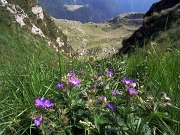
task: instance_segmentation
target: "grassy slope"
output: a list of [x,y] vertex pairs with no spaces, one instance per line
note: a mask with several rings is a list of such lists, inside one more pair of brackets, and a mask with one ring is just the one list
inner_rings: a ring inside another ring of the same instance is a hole
[[[35,36],[29,33],[15,24],[10,25],[10,19],[9,21],[1,19],[0,28],[0,96],[1,94],[0,102],[1,104],[0,109],[4,111],[0,111],[0,133],[8,134],[8,132],[19,134],[25,131],[30,134],[38,134],[33,131],[32,120],[33,114],[37,112],[34,106],[34,99],[38,96],[52,97],[50,98],[56,101],[58,93],[54,86],[61,81],[61,72],[65,74],[70,70],[67,68],[61,69],[63,62],[58,68],[59,56],[52,49],[48,47],[43,39],[38,36]],[[158,108],[157,104],[152,104],[153,109],[149,112],[146,110],[137,110],[138,114],[140,111],[143,115],[147,111],[145,118],[149,118],[149,124],[154,131],[160,134],[158,130],[160,130],[162,134],[167,134],[172,135],[180,133],[179,126],[180,117],[178,108],[180,104],[179,99],[179,78],[178,78],[180,71],[179,50],[177,49],[168,52],[166,48],[167,48],[171,45],[171,41],[161,44],[165,47],[155,46],[152,45],[150,51],[140,52],[127,58],[121,61],[120,58],[114,59],[109,58],[92,64],[90,62],[86,63],[79,63],[81,64],[74,63],[75,70],[86,70],[87,73],[92,73],[96,74],[100,71],[104,71],[107,69],[113,69],[115,79],[109,82],[112,86],[109,90],[116,88],[121,91],[122,89],[121,85],[119,85],[123,77],[128,77],[132,78],[139,83],[140,86],[144,86],[140,90],[144,92],[139,94],[145,101],[147,95],[151,95],[158,104],[162,90],[171,98],[172,107]],[[90,32],[88,40],[96,39],[97,37],[91,35],[94,33],[99,33],[100,34],[107,33],[102,31],[103,26],[97,29],[94,25],[83,25],[84,28]],[[82,83],[86,90],[89,85],[88,83],[93,76],[83,75],[81,76]],[[83,40],[76,38],[79,32],[78,30],[72,37],[77,40],[74,41]],[[107,35],[101,35],[106,42]],[[138,129],[135,123],[135,126],[131,122],[133,130],[134,126]],[[110,34],[107,28],[103,30]],[[91,111],[89,111],[87,116],[91,116]],[[51,122],[56,124],[57,119]],[[121,97],[117,99],[121,102]],[[82,104],[77,104],[78,108],[82,109],[78,106]],[[124,110],[120,110],[121,115]],[[67,126],[72,126],[71,123]],[[110,92],[109,97],[112,96]],[[125,112],[124,115],[129,114]],[[72,110],[76,112],[78,110]],[[59,103],[59,101],[55,103]],[[48,129],[48,127],[44,127]]]
[[[31,26],[28,24],[23,28],[20,27],[18,23],[12,23],[14,20],[14,18],[4,7],[0,6],[0,60],[1,58],[0,65],[0,85],[0,89],[4,89],[8,90],[8,87],[6,87],[7,82],[5,81],[6,77],[4,76],[8,76],[12,74],[16,75],[23,74],[24,71],[28,70],[29,63],[30,64],[34,63],[38,64],[43,63],[47,65],[56,66],[58,65],[60,55],[50,46],[48,46],[47,42],[42,38],[38,35],[34,35],[30,33],[29,32],[29,31],[25,28]],[[48,39],[55,43],[54,34],[50,38],[48,34],[55,33],[61,37],[65,39],[65,36],[63,36],[60,30],[59,33],[53,32],[53,31],[56,27],[47,14],[44,16],[48,18],[44,19],[44,20],[48,25],[47,29],[42,30],[47,31],[49,32],[47,33]],[[32,22],[37,22],[36,17],[33,16],[28,14],[30,18],[27,18]],[[28,4],[28,7],[26,9],[26,13],[29,13],[28,8],[31,9]],[[22,7],[27,6],[22,2],[20,3]],[[34,1],[33,0],[31,4],[38,4]],[[16,0],[15,3],[18,4],[19,0]],[[54,26],[54,29],[50,30],[48,30],[48,29],[53,28]],[[65,57],[61,55],[61,57]],[[28,22],[28,20],[25,21]]]
[[[13,134],[21,134],[20,131],[25,131],[31,126],[25,124],[26,122],[31,123],[32,120],[28,118],[28,109],[33,107],[30,105],[34,104],[34,98],[39,95],[44,94],[45,85],[49,85],[52,81],[50,77],[54,76],[53,71],[56,72],[59,77],[62,71],[64,74],[64,69],[57,69],[61,60],[66,58],[60,54],[55,51],[51,46],[48,46],[47,42],[41,36],[31,34],[26,28],[30,25],[27,25],[23,28],[20,27],[19,24],[14,22],[14,18],[5,8],[0,6],[0,96],[1,94],[0,101],[1,107],[0,120],[1,121],[0,128],[0,134],[11,134],[12,130]],[[47,31],[46,35],[53,33],[52,37],[48,37],[48,39],[55,43],[54,40],[55,36],[58,36],[58,33],[52,31],[55,29],[49,30],[51,26],[56,27],[53,23],[49,17],[46,22],[50,27],[42,30]],[[35,17],[30,20],[36,23]],[[54,71],[55,67],[58,71]],[[60,37],[63,36],[60,32]],[[15,2],[18,4],[19,0]],[[15,121],[11,121],[13,118]],[[61,62],[61,67],[63,67],[62,64]],[[49,20],[51,22],[49,25]],[[25,21],[28,22],[28,20]]]

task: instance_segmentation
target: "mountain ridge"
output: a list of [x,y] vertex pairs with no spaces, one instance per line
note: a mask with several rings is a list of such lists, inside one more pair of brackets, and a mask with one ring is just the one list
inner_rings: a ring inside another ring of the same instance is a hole
[[[122,11],[121,7],[117,4],[115,0],[108,1],[106,0],[100,0],[102,1],[96,0],[77,0],[75,1],[71,0],[59,1],[55,0],[51,1],[45,0],[38,0],[39,4],[40,4],[49,12],[51,16],[57,19],[63,19],[79,21],[83,23],[92,22],[97,23],[101,23],[113,17],[118,15],[118,14],[122,13]],[[77,9],[73,11],[68,10],[68,6],[72,6],[75,5],[81,5],[81,8]]]
[[71,0],[65,0],[61,1],[55,0],[48,1],[50,0],[38,0],[39,4],[43,7],[49,12],[51,16],[57,19],[63,19],[79,21],[83,23],[91,22],[98,23],[102,23],[110,19],[119,15],[119,14],[123,14],[129,12],[145,12],[149,9],[153,2],[157,2],[159,0],[136,0],[132,2],[131,0],[120,0],[122,1],[116,0],[75,0],[77,1]]

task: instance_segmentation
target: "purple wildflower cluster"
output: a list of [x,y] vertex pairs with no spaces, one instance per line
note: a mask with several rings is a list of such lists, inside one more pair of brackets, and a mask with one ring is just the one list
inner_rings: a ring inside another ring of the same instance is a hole
[[35,102],[35,106],[37,106],[41,108],[51,108],[55,105],[54,104],[50,102],[51,101],[47,99],[43,97],[44,98],[39,99],[41,98],[36,98]]
[[41,116],[39,119],[34,119],[34,123],[36,126],[40,126],[44,120]]
[[112,94],[115,95],[119,94],[120,93],[116,90],[112,90]]
[[56,87],[60,89],[62,89],[66,86],[63,84],[57,84]]
[[[108,104],[106,106],[109,110],[116,111],[116,107],[114,103],[115,102],[108,102]],[[101,97],[98,97],[98,100],[105,103],[107,102],[107,97],[103,96],[99,96]]]
[[70,70],[69,75],[70,73],[70,77],[71,76],[75,75],[75,71],[74,70]]
[[[77,78],[74,70],[70,70],[68,79],[65,79],[68,81],[64,84],[62,83],[59,83],[55,86],[59,89],[63,89],[68,86],[69,83],[73,84],[75,86],[79,86],[80,84],[80,80]],[[48,109],[53,107],[55,105],[51,101],[43,97],[41,98],[36,98],[35,102],[35,106],[39,107],[43,109]],[[128,78],[123,78],[123,82],[124,82],[128,91],[130,95],[134,95],[138,94],[138,91],[137,91],[133,88],[136,87],[136,82]],[[108,110],[116,111],[117,109],[117,108],[114,102],[110,101],[108,101],[107,97],[106,97],[102,95],[98,98],[99,102],[104,103],[105,103],[106,108],[110,109]],[[40,126],[43,123],[44,119],[43,117],[41,117],[33,119],[34,123],[36,126]],[[106,70],[106,75],[111,77],[113,74],[114,73],[110,70]],[[119,94],[118,90],[112,90],[112,95],[117,95]],[[98,76],[101,80],[101,77],[103,74],[101,71]],[[99,79],[98,82],[96,84],[97,86],[100,85]]]
[[106,74],[110,76],[114,75],[112,74],[114,73],[110,70],[106,70]]
[[99,101],[103,101],[106,102],[107,100],[108,99],[104,96],[100,96],[98,99]]
[[[36,98],[35,102],[35,106],[45,109],[48,108],[52,108],[54,105],[54,103],[51,103],[51,101],[43,97],[44,98]],[[39,119],[34,119],[34,123],[36,126],[40,126],[44,120],[41,116]]]
[[136,82],[135,82],[132,80],[128,78],[123,78],[123,82],[127,85],[127,90],[128,90],[130,95],[137,95],[138,93],[139,92],[134,89],[135,86],[136,88]]
[[[80,84],[80,82],[78,78],[75,78],[75,71],[74,70],[70,70],[69,74],[70,76],[70,77],[68,81],[68,82],[75,85],[75,86],[79,86]],[[59,83],[55,86],[59,89],[64,89],[67,85],[68,84]]]
[[116,111],[116,107],[114,102],[110,102],[107,104],[107,108],[113,111]]

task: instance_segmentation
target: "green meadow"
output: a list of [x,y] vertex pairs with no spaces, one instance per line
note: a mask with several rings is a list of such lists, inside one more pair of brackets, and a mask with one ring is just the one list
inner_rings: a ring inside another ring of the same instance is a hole
[[[146,27],[155,35],[149,36],[151,33],[147,33],[147,42],[140,42],[145,44],[139,49],[137,42],[131,53],[121,55],[114,53],[113,55],[106,52],[103,55],[103,49],[119,49],[122,45],[122,40],[129,37],[137,28],[129,27],[120,23],[115,25],[119,29],[109,29],[106,24],[81,24],[77,22],[67,22],[67,20],[54,20],[54,23],[47,13],[44,20],[36,20],[36,16],[31,12],[31,6],[38,4],[34,1],[28,3],[16,0],[16,4],[21,4],[20,6],[25,8],[30,18],[25,21],[26,25],[22,28],[18,24],[13,22],[14,17],[8,13],[4,7],[0,6],[0,105],[0,135],[180,135],[180,65],[179,18],[179,4],[174,8],[168,10],[164,10],[161,14],[155,13],[143,21],[155,22],[154,19],[158,20],[156,23],[151,23]],[[29,30],[32,22],[40,27],[47,37],[46,39],[39,36],[31,34]],[[48,46],[47,41],[54,41],[54,46],[57,36],[61,38],[65,44],[62,48],[57,46],[57,52],[52,46]],[[75,55],[69,56],[65,54],[70,50],[78,53],[84,50],[89,50],[89,55],[85,54],[80,58]],[[158,22],[162,16],[168,15],[169,11],[176,14],[164,20],[171,23]],[[155,32],[157,23],[161,25],[159,32]],[[64,54],[61,49],[65,50]],[[56,28],[59,27],[59,32]]]
[[[135,52],[129,55],[119,56],[113,56],[99,60],[78,60],[74,57],[68,58],[48,47],[44,46],[45,42],[20,29],[13,32],[3,26],[0,31],[1,56],[0,73],[1,98],[0,127],[0,134],[36,134],[45,135],[52,134],[106,135],[160,135],[176,135],[180,133],[179,120],[180,122],[180,103],[179,99],[180,93],[180,67],[180,52],[179,48],[170,48],[171,42],[169,41],[163,44],[152,43],[147,50],[146,48],[135,49]],[[123,81],[126,77],[130,80],[129,82]],[[50,107],[47,105],[49,102],[54,104]],[[44,97],[48,103],[42,101]],[[40,103],[36,103],[38,98]],[[76,80],[72,81],[73,77]]]

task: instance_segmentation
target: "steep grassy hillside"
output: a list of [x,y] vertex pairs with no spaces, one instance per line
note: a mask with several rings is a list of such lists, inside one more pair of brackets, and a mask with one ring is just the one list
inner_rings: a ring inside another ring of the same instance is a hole
[[146,45],[152,41],[154,42],[163,43],[170,40],[172,42],[173,42],[172,46],[174,46],[180,43],[180,37],[179,39],[180,31],[180,17],[179,19],[180,13],[180,5],[179,0],[170,1],[166,0],[161,0],[160,2],[153,4],[149,11],[144,15],[143,24],[142,28],[141,26],[137,31],[135,31],[131,37],[123,41],[123,47],[124,48],[120,49],[120,53],[122,52],[126,53],[130,48],[136,44],[137,46],[141,46]]
[[61,49],[67,50],[68,47],[67,42],[66,36],[64,36],[60,30],[59,30],[51,19],[48,13],[45,11],[43,9],[35,0],[29,0],[28,2],[24,1],[16,0],[7,0],[9,1],[4,0],[0,2],[0,5],[2,5],[0,8],[1,12],[0,13],[0,23],[1,25],[6,27],[13,31],[13,29],[15,29],[18,27],[20,27],[27,32],[41,37],[48,45],[57,50],[60,46]]
[[32,55],[35,55],[42,58],[40,60],[51,63],[53,58],[55,60],[58,49],[60,53],[64,54],[68,53],[71,48],[67,44],[67,38],[57,27],[51,19],[47,12],[42,9],[35,0],[28,1],[28,5],[24,0],[24,2],[17,0],[11,0],[5,1],[5,0],[0,2],[0,38],[1,62],[5,63],[0,66],[6,65],[6,63],[10,63],[17,60],[19,65],[23,64],[28,58],[23,57],[25,53],[29,53],[30,57],[36,57]]
[[[19,75],[28,70],[28,66],[32,64],[32,63],[37,64],[44,64],[54,66],[58,66],[59,58],[65,58],[65,56],[69,50],[67,44],[66,37],[62,33],[56,26],[47,13],[43,10],[44,19],[38,18],[37,19],[37,15],[32,13],[32,7],[38,6],[35,0],[28,1],[29,3],[28,5],[24,0],[24,2],[16,0],[10,1],[0,1],[0,79],[0,89],[3,90],[8,89],[6,86],[6,77],[12,74]],[[37,30],[42,30],[42,33],[33,33],[33,25],[36,26]],[[60,40],[57,43],[57,37]],[[25,15],[28,17],[23,17]],[[2,95],[2,90],[0,92]]]

